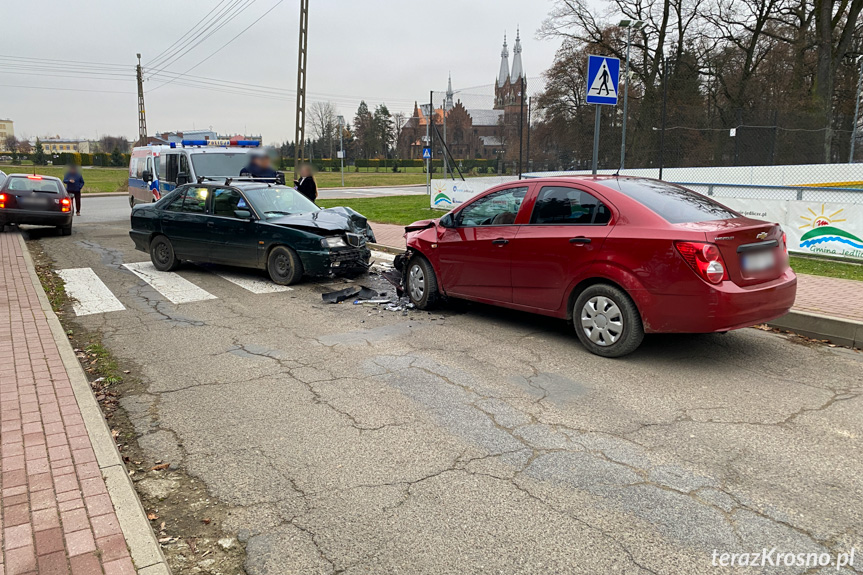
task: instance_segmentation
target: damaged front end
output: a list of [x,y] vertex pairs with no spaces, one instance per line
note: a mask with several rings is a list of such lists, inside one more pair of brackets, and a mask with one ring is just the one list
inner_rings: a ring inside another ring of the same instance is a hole
[[405,252],[394,257],[393,266],[394,269],[383,272],[381,276],[388,281],[395,287],[398,297],[401,298],[405,292],[407,265],[413,255],[413,250],[408,248]]

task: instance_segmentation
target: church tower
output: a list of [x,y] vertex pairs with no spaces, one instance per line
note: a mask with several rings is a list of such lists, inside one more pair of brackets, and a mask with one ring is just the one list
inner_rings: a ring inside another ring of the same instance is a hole
[[521,82],[525,75],[522,62],[522,48],[520,40],[520,32],[517,32],[513,53],[513,65],[510,71],[508,56],[509,56],[508,47],[505,35],[501,59],[500,71],[495,86],[495,100],[494,109],[505,110],[508,114],[520,107],[523,96]]
[[505,33],[501,57],[500,69],[497,80],[495,84],[495,109],[502,109],[507,101],[507,93],[509,92],[510,74],[508,57],[509,53]]
[[445,107],[445,113],[452,109],[454,105],[453,100],[454,93],[453,91],[451,79],[451,72],[448,79],[448,86],[446,94]]

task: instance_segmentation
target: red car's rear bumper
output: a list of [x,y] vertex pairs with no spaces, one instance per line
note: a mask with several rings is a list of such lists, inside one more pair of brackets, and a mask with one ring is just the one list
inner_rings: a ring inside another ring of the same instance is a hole
[[646,332],[709,333],[747,327],[768,321],[785,314],[792,306],[796,298],[797,277],[789,267],[778,279],[752,286],[741,287],[728,280],[717,286],[710,286],[705,283],[699,293],[666,295],[646,294],[640,306]]

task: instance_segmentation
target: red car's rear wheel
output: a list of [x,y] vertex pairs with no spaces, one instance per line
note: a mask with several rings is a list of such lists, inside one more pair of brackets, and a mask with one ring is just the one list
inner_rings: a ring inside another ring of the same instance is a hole
[[644,333],[641,318],[637,308],[629,296],[621,289],[608,284],[596,284],[585,289],[576,300],[573,311],[573,322],[578,336],[583,345],[592,353],[605,357],[620,357],[634,351],[641,343]]

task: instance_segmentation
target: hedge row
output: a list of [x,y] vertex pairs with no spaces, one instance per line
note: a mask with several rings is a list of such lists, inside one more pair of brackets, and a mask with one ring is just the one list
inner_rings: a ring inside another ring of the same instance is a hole
[[[82,166],[129,167],[131,154],[120,154],[119,166],[116,162],[112,163],[112,154],[106,153],[73,153],[66,152],[59,154],[53,161],[54,165],[66,165],[73,163]],[[45,156],[50,158],[49,154]]]

